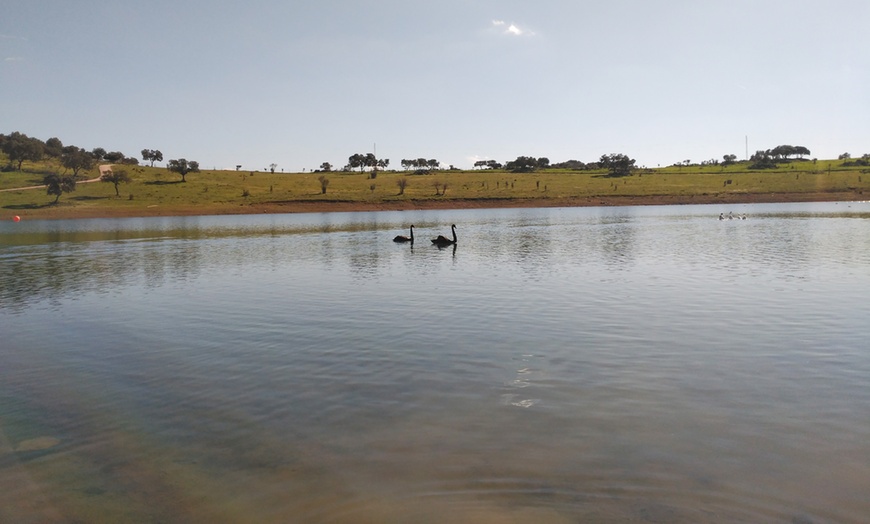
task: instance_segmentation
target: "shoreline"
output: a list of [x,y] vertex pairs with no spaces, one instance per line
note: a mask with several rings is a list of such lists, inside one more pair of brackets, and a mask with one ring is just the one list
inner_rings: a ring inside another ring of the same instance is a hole
[[790,193],[761,193],[753,194],[725,193],[706,195],[612,196],[496,199],[435,199],[379,202],[313,201],[291,201],[257,204],[214,206],[153,206],[142,208],[105,208],[76,205],[60,205],[34,210],[10,211],[26,219],[49,220],[104,218],[116,218],[258,214],[349,212],[435,210],[458,209],[517,208],[644,206],[663,205],[730,205],[768,203],[809,202],[852,202],[868,200],[863,194],[852,191],[834,192]]

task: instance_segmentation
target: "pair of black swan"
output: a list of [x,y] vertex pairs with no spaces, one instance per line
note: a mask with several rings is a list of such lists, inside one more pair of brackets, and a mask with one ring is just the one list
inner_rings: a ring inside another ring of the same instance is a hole
[[[452,223],[451,227],[452,235],[452,240],[440,234],[437,238],[430,240],[435,245],[441,247],[457,244],[456,229],[455,231],[456,225]],[[414,236],[413,232],[415,225],[410,225],[410,236],[397,235],[392,241],[400,243],[409,242],[414,243]]]

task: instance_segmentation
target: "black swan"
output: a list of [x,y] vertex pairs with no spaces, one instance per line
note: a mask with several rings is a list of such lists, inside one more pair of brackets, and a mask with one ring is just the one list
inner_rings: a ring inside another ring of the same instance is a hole
[[432,243],[440,247],[458,243],[457,242],[456,232],[455,230],[456,226],[454,223],[451,227],[453,239],[452,240],[447,238],[440,234],[436,239],[432,239]]
[[414,241],[414,236],[413,231],[415,226],[411,224],[410,229],[410,237],[401,235],[396,236],[393,240],[395,242],[403,243],[405,242],[409,242],[413,243]]

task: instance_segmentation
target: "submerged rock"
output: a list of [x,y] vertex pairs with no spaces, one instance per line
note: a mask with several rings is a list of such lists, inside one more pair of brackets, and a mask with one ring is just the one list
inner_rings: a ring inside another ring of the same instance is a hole
[[19,444],[15,449],[16,452],[31,451],[37,451],[51,448],[59,444],[60,440],[52,437],[42,436],[44,437],[39,437],[22,441]]

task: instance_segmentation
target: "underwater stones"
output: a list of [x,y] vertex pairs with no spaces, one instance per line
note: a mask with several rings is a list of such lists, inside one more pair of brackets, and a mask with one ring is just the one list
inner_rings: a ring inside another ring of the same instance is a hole
[[15,449],[16,452],[38,451],[51,448],[59,444],[61,440],[51,437],[43,436],[35,438],[21,441]]

